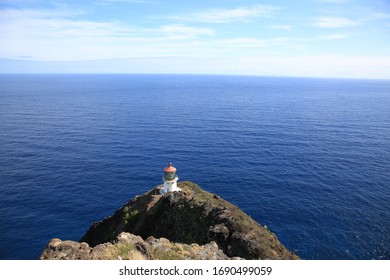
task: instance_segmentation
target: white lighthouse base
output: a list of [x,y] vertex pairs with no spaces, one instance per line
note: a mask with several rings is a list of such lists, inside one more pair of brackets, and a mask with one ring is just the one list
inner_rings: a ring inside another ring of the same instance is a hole
[[160,194],[165,194],[169,192],[176,192],[181,191],[181,189],[177,187],[177,182],[179,178],[177,177],[176,177],[172,180],[165,180],[163,177],[164,185],[163,183],[163,187],[160,191]]

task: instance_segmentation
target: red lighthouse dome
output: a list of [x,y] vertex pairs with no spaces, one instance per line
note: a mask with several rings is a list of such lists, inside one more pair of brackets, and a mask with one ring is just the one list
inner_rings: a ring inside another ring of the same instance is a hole
[[171,163],[167,164],[169,165],[164,169],[164,172],[170,172],[168,173],[175,172],[176,172],[177,169],[171,165],[173,164]]

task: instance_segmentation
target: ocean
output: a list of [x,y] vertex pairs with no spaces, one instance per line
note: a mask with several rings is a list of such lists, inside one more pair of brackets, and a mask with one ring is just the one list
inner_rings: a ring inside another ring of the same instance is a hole
[[368,80],[186,75],[59,75],[20,75],[2,74],[0,81],[0,259],[37,259],[50,238],[79,240],[92,223],[110,215],[135,195],[141,194],[162,183],[163,168],[171,161],[176,168],[180,181],[189,180],[235,204],[257,221],[275,233],[283,244],[304,259],[390,259],[390,80]]

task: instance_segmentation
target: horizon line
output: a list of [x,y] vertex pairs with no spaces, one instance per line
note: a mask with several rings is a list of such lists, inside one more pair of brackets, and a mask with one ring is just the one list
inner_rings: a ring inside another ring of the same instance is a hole
[[390,78],[378,78],[358,77],[354,77],[318,76],[294,76],[272,75],[247,74],[211,73],[170,73],[136,72],[80,72],[0,72],[0,75],[156,75],[167,76],[171,75],[182,76],[220,76],[243,77],[247,77],[270,78],[286,78],[309,79],[321,79],[344,80],[365,80],[386,81],[390,81]]

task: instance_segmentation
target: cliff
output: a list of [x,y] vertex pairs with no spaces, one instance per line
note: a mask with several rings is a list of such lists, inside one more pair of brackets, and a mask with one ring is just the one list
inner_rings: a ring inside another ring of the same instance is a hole
[[284,247],[273,233],[263,227],[235,206],[216,195],[203,190],[193,182],[182,182],[178,184],[182,191],[163,195],[159,193],[160,186],[155,188],[145,194],[135,197],[112,215],[99,222],[93,223],[80,242],[52,240],[41,255],[41,259],[140,259],[224,259],[233,258],[256,259],[300,259],[296,255]]

